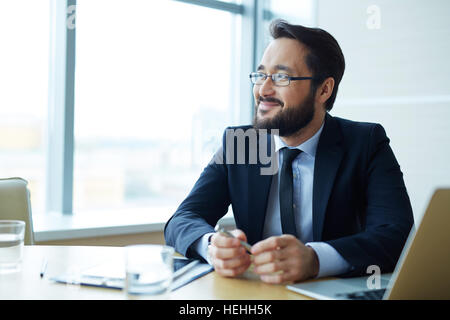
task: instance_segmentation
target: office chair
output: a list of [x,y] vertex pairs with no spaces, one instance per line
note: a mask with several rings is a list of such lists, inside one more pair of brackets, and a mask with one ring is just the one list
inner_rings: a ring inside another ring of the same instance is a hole
[[31,212],[30,195],[29,191],[27,187],[28,182],[21,178],[8,178],[6,179],[0,179],[0,220],[20,220],[26,222],[25,237],[24,242],[26,245],[30,245],[34,244],[33,228]]

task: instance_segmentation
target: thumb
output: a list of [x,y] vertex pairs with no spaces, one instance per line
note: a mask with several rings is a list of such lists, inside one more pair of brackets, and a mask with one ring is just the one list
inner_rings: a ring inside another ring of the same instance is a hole
[[247,238],[245,233],[241,230],[239,229],[235,229],[229,232],[231,233],[240,240],[243,241],[247,242]]

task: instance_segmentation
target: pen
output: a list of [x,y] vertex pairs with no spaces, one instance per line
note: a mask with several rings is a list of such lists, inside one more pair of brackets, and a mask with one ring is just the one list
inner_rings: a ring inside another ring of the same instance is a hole
[[48,260],[44,258],[41,266],[40,277],[43,278],[46,271],[48,261],[46,261]]
[[[234,235],[227,231],[226,231],[223,227],[218,229],[218,232],[227,237],[236,238]],[[251,245],[244,241],[240,240],[239,240],[242,246],[250,253],[251,253]]]
[[175,279],[182,275],[193,268],[195,266],[201,261],[198,260],[194,260],[185,266],[174,272],[173,277],[173,279]]

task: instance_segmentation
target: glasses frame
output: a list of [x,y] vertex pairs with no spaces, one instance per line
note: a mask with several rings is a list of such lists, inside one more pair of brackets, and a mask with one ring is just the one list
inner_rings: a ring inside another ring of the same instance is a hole
[[[259,84],[254,82],[253,79],[252,75],[263,75],[263,82],[267,80],[268,77],[270,77],[275,86],[279,86],[281,87],[290,85],[290,81],[301,80],[315,80],[319,78],[313,77],[297,77],[289,76],[283,73],[266,74],[261,72],[253,72],[249,74],[249,77],[251,81],[254,85],[262,85],[262,83]],[[274,80],[274,75],[280,75],[287,76],[288,82],[287,84],[281,84],[281,85]]]

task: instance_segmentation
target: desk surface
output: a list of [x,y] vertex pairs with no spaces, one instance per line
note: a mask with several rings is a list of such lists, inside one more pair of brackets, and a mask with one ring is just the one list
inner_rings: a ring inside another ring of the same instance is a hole
[[[48,278],[67,271],[76,273],[82,270],[103,263],[123,263],[124,247],[91,247],[69,246],[25,246],[23,260],[20,272],[8,274],[0,274],[0,300],[8,299],[131,299],[135,298],[119,290],[53,283]],[[171,293],[164,298],[178,300],[213,299],[230,300],[250,299],[300,300],[309,298],[288,290],[283,285],[271,285],[263,283],[249,273],[246,277],[238,278],[224,278],[213,272]],[[40,278],[40,269],[44,259],[48,261],[47,271],[45,278]]]

